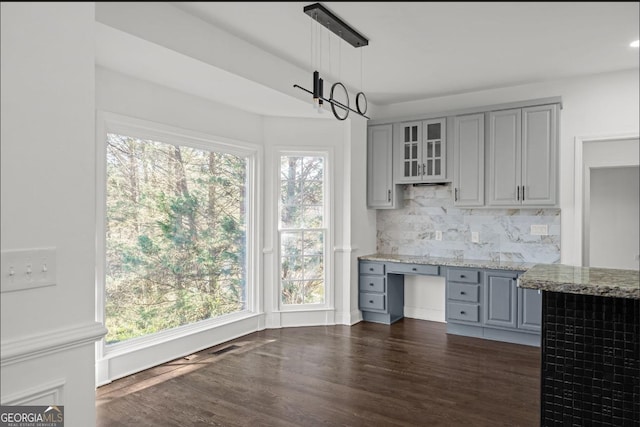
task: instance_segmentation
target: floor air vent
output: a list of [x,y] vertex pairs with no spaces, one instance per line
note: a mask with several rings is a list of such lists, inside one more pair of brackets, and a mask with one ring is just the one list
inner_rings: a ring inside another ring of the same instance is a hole
[[220,355],[233,350],[240,348],[239,346],[235,345],[230,345],[230,346],[222,348],[218,350],[212,352],[209,354],[216,355]]

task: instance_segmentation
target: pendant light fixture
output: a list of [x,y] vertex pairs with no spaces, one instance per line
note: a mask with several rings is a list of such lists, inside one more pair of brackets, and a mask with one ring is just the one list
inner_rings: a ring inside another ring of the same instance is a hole
[[[360,83],[361,87],[355,98],[356,110],[350,108],[349,95],[344,84],[338,81],[331,86],[329,98],[324,98],[324,82],[316,68],[313,72],[313,81],[312,92],[294,83],[294,88],[300,89],[312,95],[314,106],[319,112],[323,112],[323,102],[330,103],[334,116],[339,120],[346,120],[350,111],[368,119],[366,115],[367,107],[367,100],[362,88],[362,53],[360,59],[361,64],[360,77]],[[368,40],[325,7],[319,3],[314,3],[303,8],[304,13],[312,17],[311,42],[311,66],[314,70],[314,60],[316,60],[316,66],[322,68],[322,39],[321,34],[316,37],[316,43],[314,43],[314,35],[313,22],[319,23],[355,48],[361,48],[368,45]],[[337,100],[339,94],[347,101],[341,102]],[[329,38],[329,54],[331,51],[331,42]],[[317,55],[313,55],[315,47]]]

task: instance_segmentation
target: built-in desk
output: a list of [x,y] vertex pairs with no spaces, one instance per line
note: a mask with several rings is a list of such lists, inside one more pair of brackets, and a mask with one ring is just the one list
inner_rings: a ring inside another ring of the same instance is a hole
[[387,324],[391,324],[404,317],[404,275],[444,276],[446,285],[446,298],[445,311],[448,333],[538,346],[540,341],[541,313],[541,296],[538,291],[520,289],[516,287],[518,276],[535,265],[530,263],[498,262],[483,260],[463,260],[446,258],[375,254],[359,257],[359,307],[362,312],[363,320]]

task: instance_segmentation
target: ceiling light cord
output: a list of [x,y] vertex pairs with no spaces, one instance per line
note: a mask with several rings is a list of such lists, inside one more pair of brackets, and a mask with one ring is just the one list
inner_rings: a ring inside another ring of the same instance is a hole
[[360,49],[360,92],[363,92],[363,49]]

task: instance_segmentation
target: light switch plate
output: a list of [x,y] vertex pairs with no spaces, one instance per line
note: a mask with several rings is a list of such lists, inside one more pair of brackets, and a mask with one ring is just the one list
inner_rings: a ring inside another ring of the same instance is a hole
[[548,235],[548,225],[546,224],[540,224],[536,225],[531,225],[531,229],[530,234],[533,235],[539,235],[544,236]]
[[436,230],[435,233],[435,240],[437,241],[441,241],[442,239],[442,231],[438,230]]
[[9,292],[56,285],[57,275],[56,248],[41,248],[37,249],[17,250],[1,251],[1,270],[2,274],[0,284],[1,292]]
[[479,243],[479,232],[472,232],[471,235],[471,241],[474,243]]

